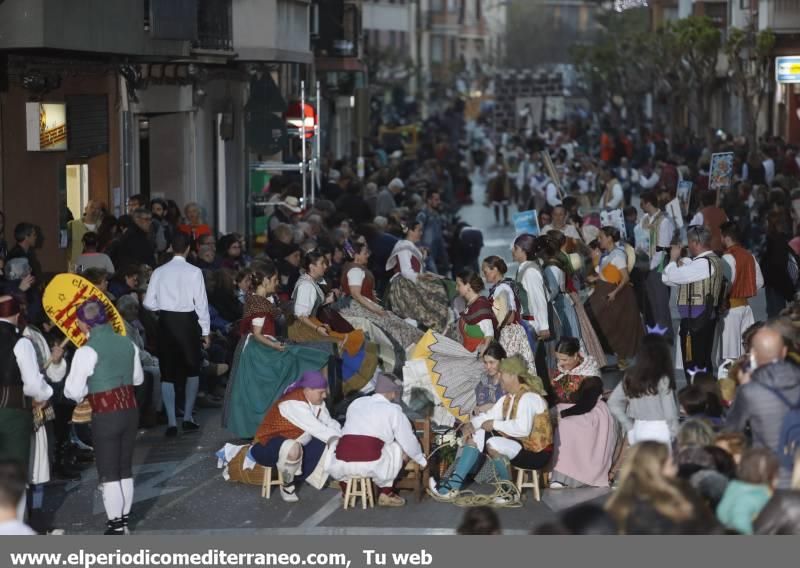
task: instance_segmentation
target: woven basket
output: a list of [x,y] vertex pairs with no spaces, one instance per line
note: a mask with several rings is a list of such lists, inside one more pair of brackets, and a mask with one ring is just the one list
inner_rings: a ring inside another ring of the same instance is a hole
[[243,464],[249,448],[245,445],[228,464],[228,469],[229,481],[260,486],[262,486],[266,471],[265,467],[257,464],[253,469],[243,469]]

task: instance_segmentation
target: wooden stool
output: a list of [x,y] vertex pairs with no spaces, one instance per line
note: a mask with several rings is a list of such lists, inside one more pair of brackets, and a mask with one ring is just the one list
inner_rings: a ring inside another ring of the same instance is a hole
[[263,478],[261,494],[262,498],[270,499],[271,495],[272,487],[276,486],[280,487],[283,483],[282,473],[276,469],[277,473],[277,478],[273,480],[273,468],[264,466],[265,469]]
[[370,478],[358,477],[354,477],[347,480],[346,489],[344,499],[344,509],[346,510],[350,507],[355,507],[360,496],[363,509],[374,507],[374,500],[372,486],[372,481]]
[[[528,488],[533,489],[533,494],[536,501],[541,501],[539,474],[538,470],[517,468],[516,486],[522,498],[524,494],[524,490]],[[542,472],[542,477],[549,476],[546,472]]]

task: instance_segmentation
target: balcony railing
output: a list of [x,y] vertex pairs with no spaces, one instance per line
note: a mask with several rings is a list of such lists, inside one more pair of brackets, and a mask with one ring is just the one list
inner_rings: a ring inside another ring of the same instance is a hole
[[192,43],[194,49],[221,51],[233,51],[233,39],[232,0],[201,0],[198,4],[198,39]]

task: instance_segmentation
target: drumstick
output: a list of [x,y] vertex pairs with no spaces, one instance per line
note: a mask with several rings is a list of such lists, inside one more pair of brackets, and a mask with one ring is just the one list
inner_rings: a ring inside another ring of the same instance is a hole
[[[52,354],[45,364],[43,368],[43,370],[45,370],[49,368],[49,367],[53,362]],[[69,341],[69,340],[70,339],[66,338],[58,345],[63,349],[64,348]]]

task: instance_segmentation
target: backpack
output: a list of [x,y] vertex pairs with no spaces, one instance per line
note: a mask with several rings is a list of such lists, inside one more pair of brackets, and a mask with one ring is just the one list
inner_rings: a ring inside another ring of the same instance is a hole
[[769,391],[781,400],[789,409],[783,420],[779,436],[778,448],[770,448],[776,452],[782,468],[791,470],[794,467],[795,455],[800,449],[800,399],[796,404],[792,404],[781,391],[757,381],[751,381]]

